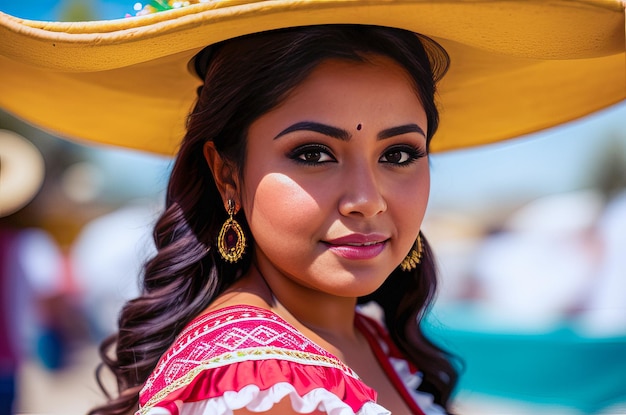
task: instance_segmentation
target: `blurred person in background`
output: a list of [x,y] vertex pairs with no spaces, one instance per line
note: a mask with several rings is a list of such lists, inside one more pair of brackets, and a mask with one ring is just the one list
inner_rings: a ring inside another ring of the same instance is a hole
[[13,407],[16,394],[16,380],[20,356],[24,349],[23,338],[24,326],[23,313],[30,312],[28,304],[32,304],[18,259],[23,234],[21,228],[15,222],[13,215],[27,204],[37,194],[44,179],[44,162],[39,150],[29,141],[17,134],[6,130],[0,130],[0,415],[8,415],[13,413]]
[[[52,206],[47,197],[57,183],[56,170],[62,163],[62,157],[44,161],[41,150],[29,140],[12,131],[0,129],[0,363],[0,369],[2,373],[2,401],[4,414],[17,403],[29,402],[19,392],[19,386],[23,384],[20,376],[26,366],[33,364],[44,371],[55,372],[67,368],[72,362],[72,351],[86,339],[85,324],[76,302],[77,292],[73,281],[72,268],[65,251],[58,240],[59,235],[55,233],[56,227],[66,231],[64,226],[57,223],[52,212],[61,212],[67,216],[67,205]],[[55,198],[55,203],[63,199]]]

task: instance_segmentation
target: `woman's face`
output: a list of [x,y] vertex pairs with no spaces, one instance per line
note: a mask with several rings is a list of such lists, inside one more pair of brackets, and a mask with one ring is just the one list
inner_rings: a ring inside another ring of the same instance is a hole
[[241,195],[241,203],[255,241],[255,252],[259,267],[267,280],[286,279],[303,287],[343,297],[357,297],[374,292],[399,264],[414,244],[425,212],[429,193],[429,172],[425,134],[427,127],[426,115],[408,75],[403,68],[388,58],[375,57],[367,63],[328,60],[319,65],[304,82],[297,87],[280,106],[256,120],[249,129]]

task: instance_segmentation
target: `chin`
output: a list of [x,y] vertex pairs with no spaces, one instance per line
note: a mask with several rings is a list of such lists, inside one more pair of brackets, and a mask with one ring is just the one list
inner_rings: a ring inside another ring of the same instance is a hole
[[341,297],[357,298],[370,295],[374,292],[384,283],[385,279],[375,281],[369,281],[357,280],[352,282],[352,283],[341,286],[336,286],[328,290],[328,293]]

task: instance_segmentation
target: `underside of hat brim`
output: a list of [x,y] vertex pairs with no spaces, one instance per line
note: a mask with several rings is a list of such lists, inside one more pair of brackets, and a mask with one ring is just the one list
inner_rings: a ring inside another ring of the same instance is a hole
[[439,87],[438,101],[441,112],[441,125],[432,145],[434,152],[480,145],[527,134],[570,121],[626,99],[626,62],[624,32],[624,5],[621,1],[591,0],[388,1],[329,0],[325,1],[226,1],[194,5],[148,16],[100,22],[68,23],[33,22],[0,14],[0,106],[23,119],[63,137],[94,143],[108,144],[170,155],[174,154],[183,135],[186,115],[192,106],[199,81],[188,71],[188,62],[203,46],[242,35],[285,27],[318,24],[354,23],[399,27],[432,37],[445,47],[451,58],[451,68]]

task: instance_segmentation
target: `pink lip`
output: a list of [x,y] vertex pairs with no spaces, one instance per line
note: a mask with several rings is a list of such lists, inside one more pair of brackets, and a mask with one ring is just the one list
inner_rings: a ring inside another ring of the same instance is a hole
[[361,260],[371,259],[379,255],[384,249],[387,243],[388,237],[378,234],[352,234],[342,237],[324,242],[332,252],[346,259]]

